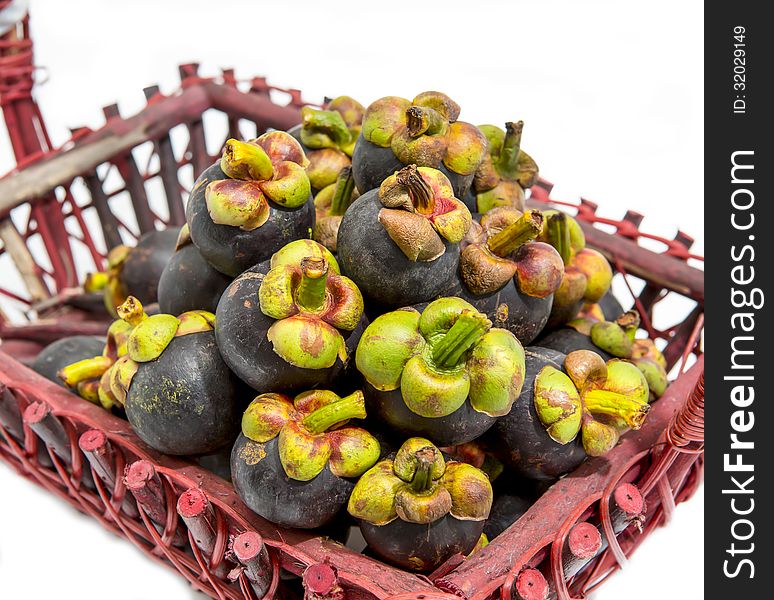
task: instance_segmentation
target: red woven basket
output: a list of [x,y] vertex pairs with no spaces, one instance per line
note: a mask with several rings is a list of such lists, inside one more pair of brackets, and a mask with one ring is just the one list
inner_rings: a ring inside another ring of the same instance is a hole
[[[457,555],[428,577],[407,573],[356,553],[331,540],[300,531],[280,529],[257,516],[244,505],[229,484],[203,468],[153,451],[136,437],[127,423],[44,379],[24,366],[46,343],[69,334],[104,332],[106,321],[85,309],[79,282],[86,271],[102,267],[106,249],[150,230],[183,223],[184,198],[195,177],[213,161],[226,137],[248,138],[269,128],[286,129],[300,121],[301,92],[271,87],[262,77],[239,83],[230,70],[215,78],[200,78],[196,65],[180,66],[181,86],[173,95],[161,95],[156,87],[145,88],[147,107],[134,117],[121,118],[115,106],[105,107],[106,125],[95,131],[79,128],[60,149],[52,149],[32,94],[32,52],[25,25],[0,40],[0,100],[18,162],[17,170],[0,180],[0,294],[7,312],[13,307],[27,320],[21,323],[0,312],[0,457],[15,470],[135,544],[150,557],[178,571],[192,586],[215,598],[293,597],[302,587],[280,576],[281,569],[302,577],[304,593],[317,598],[491,598],[581,598],[618,568],[652,530],[668,521],[676,504],[689,498],[700,484],[703,468],[703,359],[700,348],[704,294],[703,272],[688,263],[703,259],[690,253],[690,238],[680,232],[672,241],[639,232],[642,216],[629,211],[622,221],[600,218],[592,202],[559,202],[551,197],[551,185],[544,181],[534,188],[530,202],[576,210],[589,244],[607,256],[628,288],[648,335],[665,343],[664,354],[676,378],[654,407],[644,428],[623,437],[621,443],[603,459],[591,459],[550,488],[524,516],[482,550],[466,559]],[[654,306],[680,295],[692,305],[680,322],[657,330],[653,324]],[[664,246],[657,253],[639,244],[643,237]]]

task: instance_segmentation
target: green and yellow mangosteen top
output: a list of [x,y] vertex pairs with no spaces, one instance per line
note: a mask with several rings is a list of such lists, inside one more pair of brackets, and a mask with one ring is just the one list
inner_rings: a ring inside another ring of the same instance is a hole
[[563,277],[564,265],[559,254],[551,245],[535,240],[542,230],[543,216],[539,211],[533,210],[522,212],[514,208],[501,207],[493,209],[481,217],[480,223],[474,223],[464,241],[460,261],[460,274],[467,288],[474,294],[483,295],[494,293],[503,287],[509,280],[513,279],[519,291],[532,297],[546,298],[558,289]]
[[442,164],[451,171],[464,176],[474,174],[487,153],[487,140],[483,133],[473,125],[457,120],[461,109],[452,99],[440,92],[429,91],[420,94],[411,101],[400,97],[390,96],[379,99],[368,107],[363,118],[362,133],[365,140],[384,148],[390,148],[401,163],[437,168]]
[[293,399],[281,394],[269,393],[260,395],[253,400],[242,417],[242,433],[253,443],[246,446],[243,451],[247,457],[266,456],[265,444],[276,438],[280,461],[287,476],[298,481],[308,481],[314,478],[328,465],[333,474],[345,478],[359,477],[376,463],[380,455],[379,441],[364,429],[348,424],[349,419],[362,419],[366,417],[364,398],[361,390],[343,398],[329,390],[312,390],[298,395]]
[[327,102],[322,110],[306,107],[302,108],[300,138],[307,150],[308,165],[306,169],[313,189],[320,190],[335,183],[338,174],[344,168],[350,166],[355,143],[360,134],[365,108],[358,102],[349,96],[340,96]]
[[364,473],[355,486],[348,502],[348,512],[354,517],[378,526],[385,525],[397,519],[411,523],[429,524],[449,515],[457,519],[479,521],[488,518],[493,500],[493,491],[488,477],[480,470],[466,463],[445,461],[440,451],[428,440],[419,437],[407,439],[398,451],[393,460],[383,460]]
[[450,297],[437,300],[429,304],[421,314],[413,309],[403,309],[387,313],[377,318],[366,329],[356,350],[356,365],[368,382],[378,390],[385,391],[400,389],[403,400],[408,408],[417,415],[434,418],[448,416],[469,400],[473,410],[492,416],[506,415],[522,389],[525,373],[524,350],[514,335],[507,330],[491,327],[491,322],[471,305],[460,298]]
[[347,356],[345,341],[339,330],[352,331],[359,323],[364,310],[363,297],[353,281],[341,275],[335,258],[324,246],[311,240],[298,240],[287,245],[273,255],[270,270],[264,278],[259,289],[260,310],[267,316],[276,320],[266,333],[275,353],[293,366],[309,369],[322,369],[332,367],[338,359],[346,362]]
[[565,266],[565,275],[555,297],[555,302],[567,307],[581,300],[592,304],[597,302],[609,291],[613,277],[613,272],[607,259],[599,252],[586,246],[585,236],[578,222],[570,216],[557,210],[548,210],[544,213],[544,226],[538,239],[554,246],[561,256]]
[[473,188],[476,198],[478,212],[485,213],[495,207],[510,207],[523,211],[525,198],[524,190],[532,186],[538,180],[538,166],[532,158],[520,148],[523,126],[523,121],[506,123],[505,131],[495,125],[481,125],[479,128],[488,141],[488,151],[475,173]]
[[227,178],[210,182],[205,191],[205,201],[213,223],[238,227],[246,231],[254,230],[264,224],[268,219],[270,211],[270,202],[285,208],[292,209],[302,206],[310,196],[311,186],[305,169],[308,161],[300,144],[289,134],[279,131],[272,131],[264,134],[253,140],[246,142],[231,139],[226,142],[220,165]]
[[348,207],[359,195],[355,187],[351,167],[347,166],[340,171],[335,182],[325,187],[317,193],[314,200],[315,204],[316,217],[314,239],[334,253],[337,248],[337,237],[342,218]]
[[615,446],[621,433],[629,429],[640,429],[650,409],[648,384],[642,372],[631,362],[614,358],[606,363],[598,354],[587,350],[578,350],[568,354],[564,363],[565,373],[550,365],[543,367],[536,377],[534,384],[534,404],[538,417],[553,440],[561,444],[570,443],[580,431],[585,452],[591,456],[602,456]]
[[433,261],[445,253],[444,239],[451,243],[459,243],[470,229],[472,217],[466,206],[455,197],[449,179],[436,169],[409,165],[390,176],[382,182],[378,192],[380,201],[384,208],[380,210],[378,218],[388,234],[410,261]]
[[640,323],[640,317],[638,312],[633,309],[622,314],[614,321],[596,321],[590,318],[577,318],[566,325],[583,334],[588,335],[593,343],[602,350],[615,357],[629,360],[637,366],[645,376],[648,383],[651,399],[661,398],[668,385],[668,379],[666,371],[666,360],[651,339],[635,339]]
[[147,317],[141,303],[135,298],[130,296],[114,309],[120,318],[112,322],[107,331],[106,342],[102,355],[78,361],[60,369],[57,375],[66,387],[73,389],[83,398],[95,404],[100,403],[107,410],[111,409],[115,403],[99,395],[100,380],[115,363],[127,354],[130,336],[135,327],[141,323]]

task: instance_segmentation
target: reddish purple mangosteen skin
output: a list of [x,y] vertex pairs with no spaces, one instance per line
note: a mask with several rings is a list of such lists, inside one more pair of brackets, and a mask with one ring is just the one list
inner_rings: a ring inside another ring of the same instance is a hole
[[532,346],[525,349],[526,374],[522,391],[514,403],[509,414],[500,418],[485,436],[485,442],[503,463],[523,477],[540,480],[552,480],[576,468],[585,458],[580,435],[573,441],[565,445],[559,444],[549,437],[534,408],[534,381],[540,370],[547,365],[563,371],[564,354],[547,348]]
[[259,289],[263,279],[271,268],[268,260],[246,271],[233,281],[223,294],[217,307],[215,332],[221,354],[227,365],[243,381],[260,393],[267,392],[289,392],[320,388],[335,390],[341,389],[350,381],[359,383],[360,377],[354,366],[354,354],[361,335],[368,324],[367,316],[363,315],[357,327],[352,331],[338,330],[344,338],[348,356],[353,357],[346,365],[339,360],[329,369],[305,369],[291,365],[274,352],[272,344],[267,338],[267,331],[275,321],[262,312],[259,303]]
[[186,455],[212,452],[233,441],[239,431],[242,409],[237,398],[240,388],[238,380],[229,370],[219,354],[213,331],[182,335],[173,339],[158,359],[140,364],[132,380],[125,402],[125,408],[128,420],[139,437],[156,450],[172,455]]
[[377,188],[361,196],[350,205],[341,221],[337,241],[337,259],[343,274],[352,279],[368,301],[370,310],[384,312],[437,298],[451,285],[456,274],[460,253],[458,244],[451,244],[443,240],[447,251],[435,260],[427,262],[411,262],[390,237],[378,219],[379,211],[383,208]]
[[415,414],[406,405],[402,397],[400,388],[389,391],[380,391],[365,381],[363,387],[368,416],[376,417],[383,423],[388,423],[393,431],[393,437],[398,436],[402,441],[409,437],[417,436],[426,438],[438,446],[451,446],[468,442],[474,440],[491,428],[497,419],[486,414],[475,411],[467,399],[456,411],[444,417],[429,418]]
[[178,226],[161,231],[154,231],[146,233],[139,239],[137,244],[128,254],[121,268],[119,279],[129,293],[145,304],[157,303],[158,297],[157,290],[160,278],[169,260],[175,252],[175,247],[180,230]]
[[[334,475],[327,464],[317,476],[309,481],[297,481],[287,476],[281,463],[278,448],[278,437],[260,446],[240,433],[231,453],[231,472],[235,489],[244,502],[255,512],[271,522],[281,526],[311,529],[331,523],[345,506],[354,487],[355,481]],[[262,447],[266,455],[256,461],[254,450],[249,449],[250,445]]]
[[233,279],[218,271],[209,264],[193,244],[187,244],[176,252],[170,259],[159,281],[158,288],[158,300],[161,313],[178,315],[188,311],[199,310],[214,312],[223,292]]
[[195,184],[186,209],[186,217],[192,240],[206,260],[216,269],[226,275],[234,277],[253,266],[269,258],[278,250],[291,241],[308,237],[315,225],[315,210],[312,195],[303,206],[296,209],[286,209],[269,201],[270,213],[267,221],[257,229],[250,231],[243,231],[238,227],[216,224],[210,218],[206,204],[205,193],[207,186],[210,182],[227,178],[217,162],[204,171]]
[[359,526],[370,550],[379,557],[407,570],[430,572],[435,569],[456,553],[468,554],[477,543],[484,528],[485,521],[459,520],[449,514],[429,524],[409,523],[398,518],[386,525],[378,526],[365,521],[360,521]]
[[[365,140],[361,133],[356,143],[352,158],[352,173],[358,191],[361,195],[373,189],[378,189],[383,181],[388,177],[405,166],[395,155],[390,147],[383,148]],[[448,179],[454,191],[455,198],[463,199],[473,182],[474,174],[464,176],[449,170],[442,162],[440,165],[429,165],[443,173]]]
[[64,338],[51,343],[41,351],[30,366],[33,370],[47,379],[64,387],[63,382],[57,377],[57,373],[61,368],[78,361],[102,355],[106,340],[102,337],[81,335]]

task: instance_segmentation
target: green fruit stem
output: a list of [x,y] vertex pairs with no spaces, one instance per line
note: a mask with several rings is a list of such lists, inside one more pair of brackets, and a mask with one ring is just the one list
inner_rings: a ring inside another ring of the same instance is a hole
[[326,296],[328,269],[328,263],[324,258],[318,257],[305,257],[301,262],[302,278],[298,289],[297,298],[297,302],[300,307],[309,311],[314,312],[320,310],[323,306]]
[[433,448],[429,447],[425,447],[418,450],[413,454],[416,461],[416,470],[410,485],[412,490],[416,493],[420,493],[425,492],[431,488],[433,483],[432,475],[432,471],[435,461],[435,452]]
[[433,346],[433,360],[437,366],[449,368],[459,365],[468,350],[472,348],[491,327],[491,323],[484,314],[468,310],[464,310],[452,326]]
[[512,223],[504,228],[488,239],[487,244],[490,251],[497,256],[502,257],[507,257],[521,246],[533,240],[540,234],[543,224],[543,216],[539,211],[529,210]]
[[570,234],[567,217],[564,213],[557,213],[550,216],[547,223],[547,237],[551,245],[557,250],[561,257],[564,264],[568,265],[572,258],[572,250]]
[[442,133],[447,124],[447,120],[439,113],[432,108],[420,106],[412,106],[406,110],[407,124],[407,131],[412,138],[416,138],[423,134],[432,135]]
[[506,132],[502,148],[497,165],[498,171],[502,174],[514,179],[518,172],[518,168],[520,153],[520,148],[523,126],[523,121],[519,121],[515,123],[511,122],[506,123]]
[[611,417],[616,417],[622,420],[631,428],[640,428],[650,408],[649,404],[644,404],[631,399],[627,395],[605,389],[594,389],[586,392],[583,396],[584,408],[593,415],[603,415]]
[[335,191],[331,203],[329,214],[333,216],[343,216],[351,203],[354,189],[354,180],[351,167],[345,167],[339,174],[337,178]]
[[337,425],[354,418],[362,419],[366,417],[364,397],[361,391],[357,391],[352,394],[332,403],[328,404],[317,409],[308,415],[303,420],[303,425],[308,431],[314,434],[320,434],[325,432]]

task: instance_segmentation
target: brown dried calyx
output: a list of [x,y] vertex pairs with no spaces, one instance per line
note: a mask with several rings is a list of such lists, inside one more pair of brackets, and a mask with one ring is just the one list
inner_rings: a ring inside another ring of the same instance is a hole
[[386,179],[379,189],[379,197],[383,207],[377,216],[390,237],[410,261],[433,261],[445,253],[444,240],[453,243],[459,243],[469,230],[472,220],[469,210],[455,197],[449,181],[441,172],[431,168],[409,165]]

